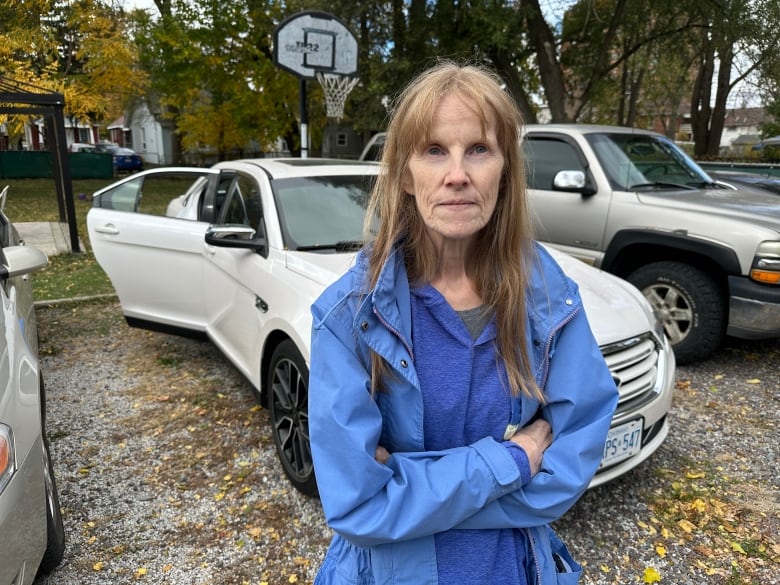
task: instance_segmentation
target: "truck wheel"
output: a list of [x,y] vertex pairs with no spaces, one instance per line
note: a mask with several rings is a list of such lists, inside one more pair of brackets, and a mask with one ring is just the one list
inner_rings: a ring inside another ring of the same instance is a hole
[[689,363],[706,357],[720,345],[724,336],[726,308],[723,292],[708,274],[688,264],[670,261],[662,261],[643,266],[629,275],[627,280],[642,291],[662,324],[674,350],[677,363]]
[[318,492],[314,472],[309,439],[308,408],[308,368],[293,341],[287,340],[279,344],[272,355],[267,381],[269,414],[271,419],[273,440],[285,474],[297,490],[308,496],[316,496]]

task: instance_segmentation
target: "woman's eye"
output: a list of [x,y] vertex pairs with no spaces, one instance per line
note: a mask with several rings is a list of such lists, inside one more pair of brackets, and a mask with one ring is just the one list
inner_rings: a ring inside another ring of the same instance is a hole
[[488,152],[489,152],[489,150],[487,146],[483,144],[478,144],[473,147],[472,150],[475,154],[484,154]]
[[427,154],[437,156],[439,155],[443,152],[441,148],[437,146],[431,146],[426,150]]

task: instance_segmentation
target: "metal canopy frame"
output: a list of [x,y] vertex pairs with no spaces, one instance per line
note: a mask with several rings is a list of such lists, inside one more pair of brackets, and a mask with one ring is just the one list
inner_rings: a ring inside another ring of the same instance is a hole
[[0,76],[0,114],[38,115],[44,117],[46,126],[55,140],[49,142],[54,164],[54,176],[56,187],[60,221],[68,223],[71,246],[71,252],[76,253],[80,252],[78,232],[73,193],[72,180],[68,156],[64,122],[64,94],[51,91],[23,82],[8,79]]

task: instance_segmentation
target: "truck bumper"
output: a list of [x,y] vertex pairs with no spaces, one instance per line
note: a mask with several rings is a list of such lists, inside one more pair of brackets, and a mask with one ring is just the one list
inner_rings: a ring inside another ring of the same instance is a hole
[[780,287],[760,284],[740,276],[729,276],[729,319],[727,334],[731,336],[746,339],[760,339],[780,337]]

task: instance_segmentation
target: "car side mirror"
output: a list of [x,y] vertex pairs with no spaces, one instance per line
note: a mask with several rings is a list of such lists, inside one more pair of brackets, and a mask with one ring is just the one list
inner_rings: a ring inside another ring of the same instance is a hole
[[209,225],[205,234],[205,240],[207,244],[218,247],[249,249],[257,251],[265,256],[267,253],[267,240],[263,237],[256,237],[256,230],[248,226],[240,224]]
[[0,266],[0,279],[8,279],[37,271],[45,267],[48,263],[48,259],[45,253],[37,248],[30,246],[23,245],[7,247],[3,251],[5,258],[5,264]]
[[564,170],[556,173],[553,180],[553,187],[555,190],[571,192],[578,192],[584,195],[593,195],[596,191],[588,182],[585,172],[578,170]]

